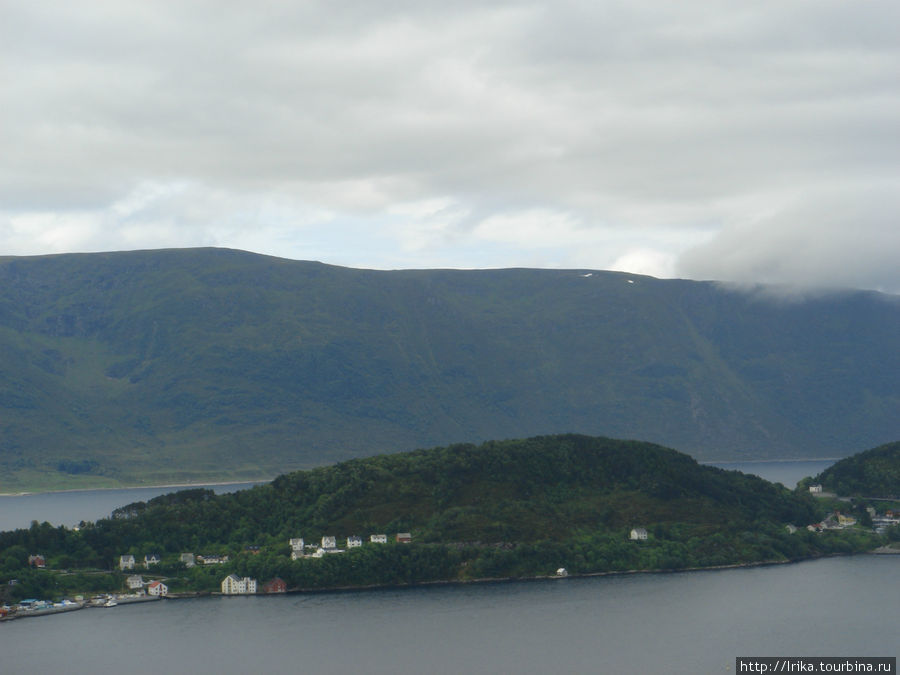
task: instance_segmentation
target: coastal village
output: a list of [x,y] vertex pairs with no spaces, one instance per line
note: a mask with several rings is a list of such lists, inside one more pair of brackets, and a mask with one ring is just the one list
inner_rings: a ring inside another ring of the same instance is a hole
[[[96,595],[88,600],[80,595],[56,603],[32,598],[23,600],[16,604],[0,606],[0,621],[53,614],[89,608],[109,608],[124,604],[157,600],[172,597],[195,597],[197,593],[171,594],[164,579],[145,579],[149,574],[134,574],[125,576],[125,585],[129,592]],[[289,538],[292,560],[321,558],[327,555],[341,554],[364,545],[364,540],[361,536],[351,535],[343,539],[344,546],[340,548],[338,536],[326,535],[318,543],[306,543],[303,538]],[[241,577],[233,573],[222,578],[219,594],[224,596],[286,593],[288,589],[285,581],[279,577],[275,577],[261,584],[255,578]],[[146,553],[140,561],[132,554],[123,554],[119,556],[117,568],[122,572],[130,572],[141,567],[148,572],[162,563],[163,559],[160,553]],[[199,565],[223,565],[230,561],[229,555],[209,554],[204,555],[185,552],[179,554],[177,562],[189,568]],[[38,569],[46,569],[46,560],[41,554],[31,554],[29,558],[29,565]],[[389,543],[388,534],[371,534],[368,538],[368,544],[385,545]],[[393,541],[399,544],[410,544],[413,536],[408,532],[394,534]],[[261,552],[260,546],[248,546],[244,553],[255,555]]]
[[[137,557],[129,553],[119,555],[117,567],[121,573],[131,572],[123,580],[128,592],[100,594],[87,599],[80,595],[57,602],[35,599],[25,599],[14,605],[0,605],[0,621],[53,614],[89,608],[108,608],[135,603],[155,601],[176,597],[195,597],[198,593],[170,593],[165,577],[151,578],[150,572],[163,563],[163,556],[155,551]],[[390,537],[386,534],[370,534],[367,539],[357,535],[351,535],[341,538],[331,535],[323,536],[315,542],[308,543],[301,537],[289,538],[290,560],[320,559],[326,556],[342,554],[365,545],[410,544],[413,536],[408,532],[401,532]],[[287,593],[287,583],[277,576],[260,583],[257,579],[230,573],[221,580],[220,590],[209,594],[227,596]],[[187,569],[197,565],[206,566],[225,565],[231,561],[228,554],[195,554],[191,552],[183,552],[167,562],[183,565]],[[820,522],[810,524],[805,528],[811,532],[819,533],[858,526],[858,519],[835,510]],[[889,509],[879,512],[870,505],[866,510],[875,532],[883,533],[890,527],[900,525],[900,510]],[[639,543],[648,540],[651,536],[645,527],[632,527],[627,534],[628,540]],[[38,552],[28,556],[28,564],[35,569],[45,569],[47,564],[44,556]],[[822,485],[814,484],[807,489],[815,497],[824,498],[836,496],[823,491]],[[565,567],[559,567],[551,577],[561,578],[570,575]],[[247,546],[243,553],[257,556],[262,550],[257,546]],[[785,525],[789,533],[799,531],[795,525]],[[900,552],[895,549],[876,552]],[[13,585],[18,582],[13,578],[8,584]],[[142,567],[143,573],[134,572]]]

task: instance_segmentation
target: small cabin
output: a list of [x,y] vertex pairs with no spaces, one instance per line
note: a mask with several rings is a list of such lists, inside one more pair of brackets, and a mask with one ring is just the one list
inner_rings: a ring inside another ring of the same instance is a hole
[[633,528],[630,532],[630,540],[648,540],[648,531],[644,528]]
[[151,596],[163,597],[167,596],[168,592],[168,587],[160,581],[152,581],[147,587],[147,594]]
[[285,593],[287,589],[287,585],[285,581],[278,576],[263,584],[263,593]]

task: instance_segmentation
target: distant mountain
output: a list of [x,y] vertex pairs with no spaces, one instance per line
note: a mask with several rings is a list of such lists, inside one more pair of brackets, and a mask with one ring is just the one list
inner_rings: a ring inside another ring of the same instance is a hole
[[852,455],[834,464],[814,478],[805,482],[820,483],[828,491],[847,496],[851,495],[856,496],[900,499],[900,440]]
[[657,279],[621,273],[566,270],[378,271],[349,269],[220,249],[188,249],[0,259],[0,490],[39,485],[45,487],[257,477],[390,450],[565,432],[635,438],[662,443],[708,459],[835,456],[900,438],[900,298],[876,293],[849,291],[790,301],[729,289],[716,283]]

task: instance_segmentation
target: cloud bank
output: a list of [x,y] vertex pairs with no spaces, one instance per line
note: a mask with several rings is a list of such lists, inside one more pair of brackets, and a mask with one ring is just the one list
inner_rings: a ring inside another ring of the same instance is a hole
[[900,140],[899,6],[891,2],[759,2],[739,7],[707,2],[437,2],[345,3],[127,2],[32,3],[4,2],[0,48],[0,254],[214,245],[362,267],[485,267],[516,266],[614,268],[665,276],[856,286],[900,292],[896,265]]

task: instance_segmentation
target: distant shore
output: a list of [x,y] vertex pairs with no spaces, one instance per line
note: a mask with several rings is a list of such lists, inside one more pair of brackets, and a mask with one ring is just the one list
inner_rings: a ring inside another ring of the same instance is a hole
[[[137,489],[145,488],[152,489],[170,489],[223,486],[246,483],[253,483],[257,484],[271,482],[276,476],[264,477],[266,478],[241,480],[219,481],[203,481],[157,484],[137,484],[113,486],[73,488],[67,489],[48,489],[21,490],[14,492],[0,492],[0,497],[14,497],[44,494],[72,493],[83,492]],[[697,460],[700,465],[708,466],[713,465],[785,463],[838,462],[842,457],[817,457],[815,458],[773,458],[751,459],[727,459]]]
[[822,458],[790,458],[768,459],[748,459],[726,460],[698,460],[698,464],[705,465],[732,464],[747,464],[770,463],[786,463],[809,462],[820,462],[829,461],[836,462],[842,459],[842,457],[826,457]]
[[[12,497],[47,494],[137,489],[145,488],[152,489],[168,489],[223,486],[246,483],[254,483],[258,484],[271,482],[275,476],[257,479],[222,481],[204,481],[166,484],[140,484],[100,487],[93,487],[53,490],[24,490],[16,492],[0,492],[0,497]],[[821,457],[817,458],[791,458],[757,459],[707,460],[698,460],[699,464],[706,465],[781,463],[839,461],[841,457]]]
[[108,487],[81,488],[57,490],[45,490],[10,492],[0,492],[0,497],[15,497],[48,494],[55,494],[102,491],[145,489],[164,489],[209,487],[246,484],[261,484],[271,482],[274,478],[270,478],[226,481],[199,482],[164,484],[149,485],[143,484]]

